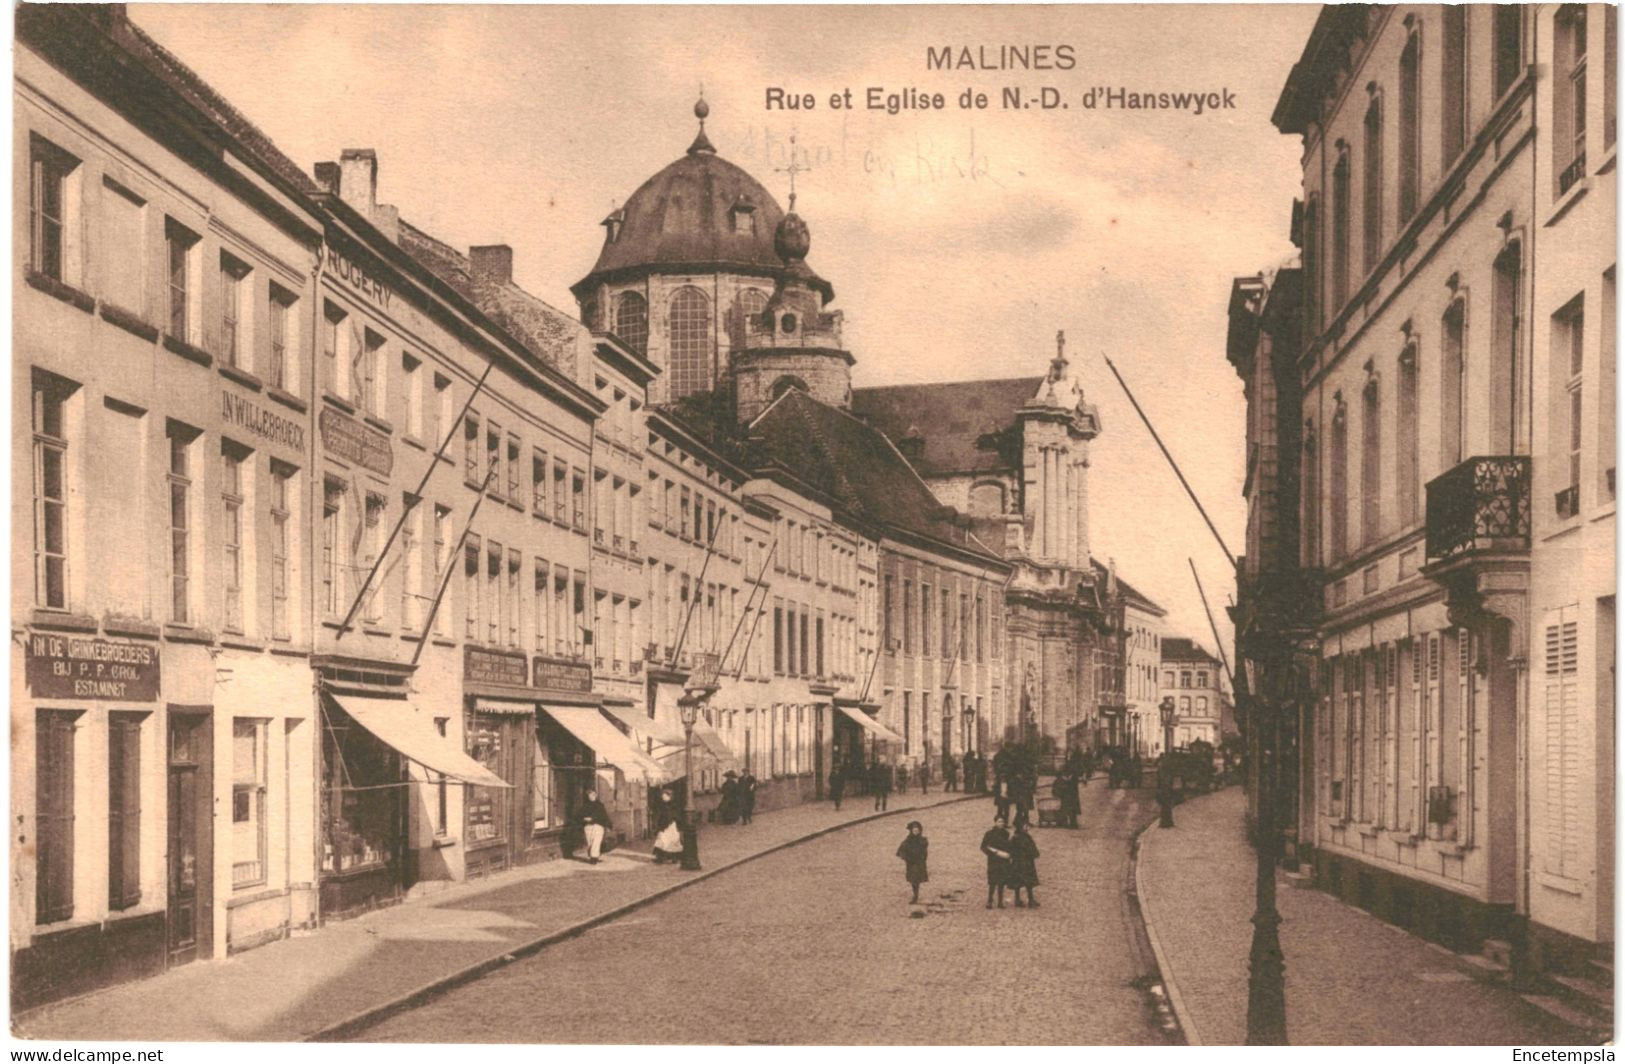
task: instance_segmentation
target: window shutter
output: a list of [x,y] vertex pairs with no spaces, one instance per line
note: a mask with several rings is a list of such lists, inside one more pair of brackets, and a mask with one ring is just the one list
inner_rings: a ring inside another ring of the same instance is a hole
[[36,922],[42,924],[71,918],[73,910],[74,805],[73,784],[74,752],[74,714],[44,710],[37,717],[36,749],[37,761],[36,796]]
[[1545,787],[1547,831],[1546,870],[1561,875],[1574,875],[1578,864],[1579,756],[1577,747],[1578,727],[1578,641],[1577,622],[1564,619],[1570,612],[1566,609],[1559,614],[1559,622],[1545,627],[1545,690],[1546,744]]
[[115,910],[126,909],[138,903],[141,897],[139,874],[140,830],[140,720],[124,719],[115,714],[109,724],[109,844],[108,849],[109,907]]
[[1456,809],[1455,833],[1462,845],[1470,845],[1472,841],[1474,774],[1474,736],[1475,724],[1474,686],[1472,670],[1474,636],[1470,629],[1461,627],[1457,630],[1458,742],[1460,761],[1458,798]]

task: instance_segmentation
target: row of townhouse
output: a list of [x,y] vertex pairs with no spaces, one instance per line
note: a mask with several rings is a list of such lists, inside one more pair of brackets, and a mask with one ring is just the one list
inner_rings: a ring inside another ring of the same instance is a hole
[[[821,796],[830,771],[880,759],[918,763],[1027,736],[1049,690],[1041,662],[1010,683],[1004,593],[1012,568],[942,504],[884,434],[848,411],[850,355],[839,348],[840,315],[815,310],[829,292],[801,263],[787,217],[755,186],[774,261],[749,267],[763,304],[736,325],[678,312],[704,293],[666,263],[622,261],[583,282],[579,322],[515,285],[509,247],[451,248],[377,200],[378,157],[354,148],[306,173],[116,7],[22,5],[14,86],[13,554],[12,1001],[22,1008],[198,959],[223,957],[403,897],[418,882],[462,879],[557,856],[584,791],[596,787],[626,839],[648,832],[651,788],[671,784],[705,807],[729,766],[758,775],[764,807]],[[695,340],[728,344],[734,410],[672,393],[674,376],[707,372]],[[664,284],[676,311],[639,329],[628,294],[646,299]],[[681,165],[722,167],[702,135]],[[598,309],[635,271],[612,329]],[[677,703],[686,696],[703,704],[689,743]],[[621,214],[631,236],[640,232],[635,197]],[[1082,672],[1088,648],[1060,666]]]
[[1319,881],[1357,903],[1459,949],[1506,940],[1521,964],[1584,976],[1613,943],[1616,8],[1603,5],[1351,6],[1324,10],[1277,106],[1276,126],[1303,139],[1304,199],[1293,216],[1302,265],[1234,282],[1229,355],[1247,385],[1250,522],[1237,611],[1241,655],[1262,669],[1280,756],[1273,785],[1291,857],[1312,862]]

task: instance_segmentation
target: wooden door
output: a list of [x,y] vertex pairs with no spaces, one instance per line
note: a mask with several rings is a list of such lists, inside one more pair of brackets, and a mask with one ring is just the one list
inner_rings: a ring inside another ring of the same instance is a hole
[[168,779],[168,961],[173,966],[212,955],[212,909],[213,893],[212,740],[207,716],[174,714],[170,717]]

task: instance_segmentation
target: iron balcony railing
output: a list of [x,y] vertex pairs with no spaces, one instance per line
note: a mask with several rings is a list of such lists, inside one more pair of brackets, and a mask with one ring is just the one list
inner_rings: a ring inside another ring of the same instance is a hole
[[1527,552],[1530,544],[1530,459],[1526,456],[1477,456],[1466,460],[1427,484],[1426,554],[1430,562],[1481,551]]

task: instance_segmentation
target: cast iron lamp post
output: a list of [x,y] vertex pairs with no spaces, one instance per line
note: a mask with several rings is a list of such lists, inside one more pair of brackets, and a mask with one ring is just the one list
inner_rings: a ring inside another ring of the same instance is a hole
[[1170,696],[1162,699],[1159,708],[1164,731],[1164,746],[1158,767],[1157,796],[1160,811],[1159,828],[1171,828],[1175,826],[1172,813],[1174,799],[1173,788],[1172,737],[1175,714],[1175,700]]
[[1159,705],[1160,717],[1164,732],[1164,743],[1163,754],[1165,758],[1173,749],[1173,730],[1176,708],[1173,696],[1163,697]]
[[690,794],[693,787],[692,766],[692,738],[701,699],[689,691],[677,703],[685,734],[685,784],[683,790],[680,831],[682,840],[682,852],[680,867],[684,870],[701,870],[697,842],[697,829],[692,817]]

